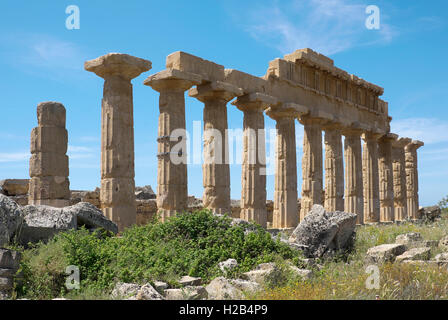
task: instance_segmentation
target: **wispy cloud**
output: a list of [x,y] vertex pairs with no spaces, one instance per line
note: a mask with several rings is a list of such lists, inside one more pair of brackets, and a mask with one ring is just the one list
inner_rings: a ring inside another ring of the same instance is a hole
[[95,156],[95,150],[89,147],[69,145],[67,153],[70,159],[77,159],[94,158]]
[[408,118],[406,119],[397,119],[391,122],[391,131],[400,135],[404,137],[412,137],[410,138],[423,141],[427,144],[437,143],[444,142],[448,142],[448,135],[446,134],[448,131],[448,121],[443,120],[435,118]]
[[0,163],[5,162],[24,162],[30,159],[30,153],[28,152],[13,152],[11,153],[0,153]]
[[1,47],[1,52],[0,56],[11,65],[30,73],[39,73],[43,76],[50,77],[57,77],[66,76],[67,71],[72,75],[76,72],[83,72],[83,64],[86,59],[86,55],[83,49],[75,43],[52,36],[44,34],[16,33],[6,34],[0,35]]
[[310,47],[324,54],[329,55],[346,50],[356,46],[369,45],[390,42],[399,33],[394,27],[387,23],[387,18],[385,14],[381,14],[381,24],[379,30],[368,30],[365,26],[367,4],[348,0],[291,0],[289,1],[274,1],[268,6],[261,6],[251,10],[252,14],[244,12],[245,30],[254,38],[276,48],[282,53],[288,53],[300,48]]

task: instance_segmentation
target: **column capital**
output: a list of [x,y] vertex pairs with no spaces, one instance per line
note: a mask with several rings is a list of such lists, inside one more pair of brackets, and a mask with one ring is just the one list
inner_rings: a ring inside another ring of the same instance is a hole
[[286,118],[286,119],[291,118],[295,119],[300,117],[309,113],[309,109],[305,106],[294,103],[278,103],[267,108],[266,113],[269,117],[277,121],[281,119]]
[[398,134],[391,133],[387,133],[379,138],[379,141],[382,142],[393,142],[397,140],[398,138]]
[[127,54],[115,53],[109,53],[95,59],[84,62],[84,70],[92,72],[104,79],[106,79],[115,76],[121,77],[129,81],[138,76],[142,73],[151,70],[152,64],[150,61],[132,56]]
[[425,144],[421,141],[417,140],[412,140],[412,141],[408,143],[405,147],[405,150],[409,152],[414,151],[415,151],[419,148],[423,146]]
[[256,93],[251,93],[240,96],[235,99],[231,104],[235,105],[239,110],[244,111],[262,111],[268,108],[269,106],[278,104],[278,100],[274,97],[263,93],[255,92]]
[[200,75],[195,74],[174,69],[167,69],[150,76],[144,80],[143,84],[151,87],[156,91],[160,92],[165,91],[185,91],[191,88],[192,86],[200,84],[202,79]]
[[404,137],[397,139],[393,141],[392,146],[394,148],[403,148],[410,143],[411,143],[412,140],[409,138],[402,138]]
[[189,90],[189,96],[196,98],[202,102],[215,99],[223,100],[227,102],[231,100],[235,97],[240,96],[244,93],[242,89],[238,87],[228,83],[220,81],[215,81],[208,83],[199,85]]

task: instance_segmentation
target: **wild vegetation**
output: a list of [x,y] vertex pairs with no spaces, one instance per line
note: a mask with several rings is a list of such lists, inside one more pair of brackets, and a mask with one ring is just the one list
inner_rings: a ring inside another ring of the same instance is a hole
[[[172,287],[177,287],[179,278],[184,275],[198,276],[207,281],[223,275],[217,264],[229,258],[237,259],[239,265],[228,277],[237,277],[261,263],[276,262],[280,271],[273,274],[261,293],[248,295],[250,299],[448,299],[448,271],[431,266],[420,266],[405,264],[385,264],[380,267],[380,289],[367,289],[366,281],[370,274],[366,272],[364,257],[368,248],[382,244],[395,242],[396,235],[411,232],[420,232],[425,240],[438,240],[448,234],[448,213],[445,205],[441,219],[431,223],[408,223],[373,226],[362,226],[356,229],[356,238],[353,250],[330,259],[319,261],[310,280],[301,280],[287,273],[289,263],[304,268],[303,259],[300,253],[273,237],[261,227],[250,224],[250,232],[242,225],[233,225],[231,219],[225,216],[216,216],[205,210],[177,216],[164,223],[153,221],[147,225],[130,227],[121,236],[116,237],[103,231],[90,232],[82,230],[60,233],[47,243],[39,243],[26,249],[15,247],[23,253],[20,271],[24,278],[16,283],[15,298],[48,299],[62,296],[74,299],[110,299],[110,293],[116,282],[152,283],[156,280],[168,282]],[[65,284],[67,276],[65,270],[68,265],[78,266],[80,271],[80,290],[67,291]],[[439,253],[441,249],[437,248],[432,251],[432,257]]]

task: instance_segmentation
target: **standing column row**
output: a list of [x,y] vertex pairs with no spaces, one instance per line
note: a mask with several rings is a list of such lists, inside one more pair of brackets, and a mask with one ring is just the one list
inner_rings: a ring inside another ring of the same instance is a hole
[[398,138],[398,135],[389,133],[379,139],[378,150],[379,158],[378,162],[379,166],[379,187],[380,209],[380,222],[394,222],[394,194],[392,158],[392,142]]
[[424,143],[418,140],[414,140],[405,147],[405,159],[406,181],[407,204],[408,210],[408,215],[409,219],[413,220],[417,220],[418,218],[419,203],[418,198],[418,177],[417,154],[417,149],[424,145]]

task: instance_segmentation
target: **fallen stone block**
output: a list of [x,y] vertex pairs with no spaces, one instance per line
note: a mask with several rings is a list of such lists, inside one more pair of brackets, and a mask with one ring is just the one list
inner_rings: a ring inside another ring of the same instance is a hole
[[202,283],[202,278],[198,277],[183,276],[179,281],[178,281],[180,285],[185,286],[200,286]]
[[377,263],[394,262],[396,257],[404,253],[406,249],[405,245],[401,244],[384,244],[368,249],[365,259],[365,263]]
[[8,197],[0,193],[0,247],[9,244],[13,237],[16,233],[23,220],[23,215],[22,208],[15,202]]
[[255,282],[239,279],[227,279],[223,277],[219,277],[214,279],[206,286],[206,290],[208,294],[208,298],[212,300],[238,300],[243,299],[246,293],[253,293],[261,290],[261,286]]
[[29,179],[6,179],[0,181],[0,188],[3,190],[2,193],[8,196],[13,196],[26,195],[28,194],[29,184]]
[[424,247],[422,248],[413,248],[396,257],[396,262],[401,262],[405,260],[429,260],[430,258],[431,252],[431,248]]
[[169,289],[165,290],[165,299],[168,300],[202,300],[207,299],[208,295],[207,290],[202,286],[186,286],[186,287],[179,289]]

